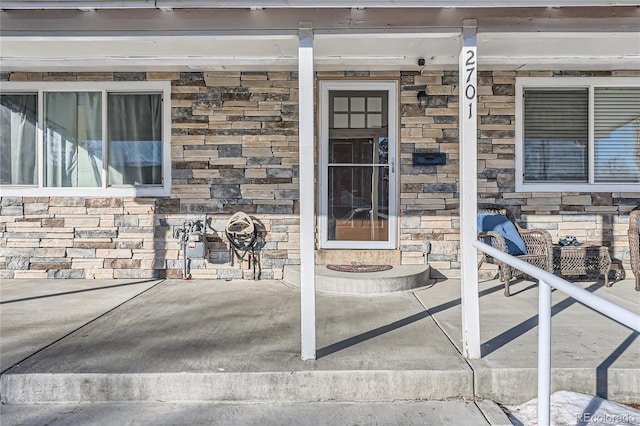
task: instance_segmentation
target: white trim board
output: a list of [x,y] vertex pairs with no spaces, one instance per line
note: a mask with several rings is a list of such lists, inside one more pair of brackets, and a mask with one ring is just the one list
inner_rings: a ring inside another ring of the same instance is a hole
[[[524,122],[523,118],[524,112],[524,88],[550,88],[554,89],[573,88],[618,87],[640,86],[640,77],[518,77],[516,79],[515,96],[516,117],[515,138],[515,192],[640,192],[640,183],[594,183],[594,165],[593,160],[589,161],[589,182],[562,183],[546,182],[524,183]],[[593,90],[590,90],[589,125],[589,158],[593,159],[593,122],[594,118],[593,103]]]
[[[393,80],[320,80],[320,97],[319,101],[320,117],[318,125],[320,152],[319,183],[319,213],[320,246],[324,249],[394,249],[398,247],[398,170],[399,166],[398,153],[399,140],[398,127],[398,116],[399,112],[398,97],[398,82]],[[389,166],[389,206],[388,223],[389,241],[342,241],[328,240],[328,176],[329,154],[328,146],[329,94],[331,90],[366,90],[388,91],[388,114]]]

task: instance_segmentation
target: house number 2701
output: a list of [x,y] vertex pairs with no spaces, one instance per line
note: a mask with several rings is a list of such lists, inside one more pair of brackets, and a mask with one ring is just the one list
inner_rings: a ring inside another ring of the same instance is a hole
[[464,54],[466,58],[465,64],[466,72],[466,80],[464,86],[464,93],[465,97],[468,101],[467,105],[469,113],[468,118],[471,119],[473,118],[473,105],[477,94],[476,85],[477,78],[476,77],[476,69],[475,50],[466,50]]

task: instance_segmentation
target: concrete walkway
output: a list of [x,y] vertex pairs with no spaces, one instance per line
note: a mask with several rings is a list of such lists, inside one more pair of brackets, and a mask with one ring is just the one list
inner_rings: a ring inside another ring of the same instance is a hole
[[0,280],[0,373],[4,371],[52,343],[92,321],[143,292],[159,282],[157,280],[10,280]]
[[[556,290],[552,294],[552,391],[567,390],[601,397],[624,403],[640,403],[640,339],[638,333],[588,308]],[[537,397],[537,320],[538,292],[536,283],[525,281],[517,282],[511,286],[512,296],[507,298],[502,295],[504,287],[496,281],[480,283],[480,305],[481,359],[468,361],[474,372],[475,397],[494,399],[504,404],[515,405]],[[416,293],[437,323],[457,347],[461,349],[461,307],[458,299],[460,292],[442,281],[429,290]],[[575,282],[578,286],[640,315],[640,292],[635,292],[633,280],[618,281],[608,288],[596,282]]]
[[[144,282],[47,280],[36,282],[4,280],[1,286],[1,312],[0,356],[3,373],[1,380],[2,406],[3,424],[43,424],[56,419],[62,424],[79,424],[85,418],[101,419],[108,410],[118,414],[96,424],[127,424],[126,418],[139,419],[132,424],[159,424],[151,419],[162,413],[192,413],[162,424],[206,424],[216,417],[223,424],[342,424],[346,423],[389,424],[388,418],[405,419],[394,424],[509,424],[492,400],[507,404],[520,403],[535,397],[537,288],[532,282],[515,283],[512,297],[505,298],[497,281],[481,283],[481,326],[484,358],[470,362],[460,357],[460,281],[448,280],[421,291],[365,296],[317,294],[318,360],[300,361],[299,291],[276,281],[246,281],[172,280]],[[554,388],[603,395],[622,402],[640,401],[640,341],[635,333],[555,293],[553,328]],[[582,285],[633,310],[640,311],[640,294],[633,291],[632,281],[616,282],[611,289],[590,282]],[[397,401],[406,401],[399,411]]]

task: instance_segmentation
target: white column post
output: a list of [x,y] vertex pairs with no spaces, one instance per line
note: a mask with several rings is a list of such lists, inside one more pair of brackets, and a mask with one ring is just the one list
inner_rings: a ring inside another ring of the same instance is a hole
[[539,280],[538,290],[539,294],[538,333],[538,400],[537,407],[538,411],[537,416],[539,426],[550,426],[550,406],[551,384],[551,303],[552,299],[551,294],[551,286],[542,280]]
[[301,356],[302,360],[316,359],[316,323],[315,300],[315,162],[314,135],[314,79],[313,56],[313,32],[311,22],[300,22],[299,29],[299,48],[298,69],[299,91],[299,177],[300,199],[300,252],[301,274]]
[[477,359],[481,357],[480,347],[478,279],[477,266],[477,251],[472,244],[477,238],[477,63],[477,21],[473,19],[464,19],[463,24],[463,41],[459,61],[459,113],[460,127],[459,131],[460,181],[460,251],[461,273],[462,337],[463,354],[466,358]]

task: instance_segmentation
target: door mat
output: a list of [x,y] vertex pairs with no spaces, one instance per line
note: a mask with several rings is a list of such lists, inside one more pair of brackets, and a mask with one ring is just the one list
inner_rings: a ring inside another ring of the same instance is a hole
[[389,270],[394,267],[391,265],[350,265],[325,265],[328,269],[341,272],[377,272]]

